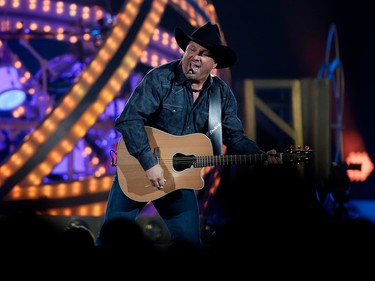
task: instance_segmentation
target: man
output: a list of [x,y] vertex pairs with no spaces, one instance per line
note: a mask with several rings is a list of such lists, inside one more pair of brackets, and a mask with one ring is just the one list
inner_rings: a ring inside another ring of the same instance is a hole
[[[144,126],[158,129],[172,135],[180,136],[198,133],[207,134],[209,130],[209,98],[215,91],[219,92],[221,119],[218,125],[222,131],[222,140],[230,154],[262,154],[266,155],[264,164],[281,164],[282,160],[276,157],[276,152],[273,148],[267,153],[263,152],[254,141],[245,136],[241,121],[237,115],[237,104],[234,94],[228,85],[217,76],[211,75],[211,71],[215,68],[226,68],[232,66],[237,58],[235,52],[227,46],[223,45],[218,26],[209,22],[188,36],[179,28],[175,28],[175,38],[179,46],[185,52],[180,60],[173,61],[155,68],[148,72],[133,92],[120,116],[116,119],[115,127],[121,133],[128,152],[138,160],[150,183],[149,187],[156,190],[163,189],[166,184],[165,171],[158,161],[150,147],[148,135]],[[172,242],[187,242],[194,246],[201,247],[199,208],[194,189],[177,189],[151,202],[167,225]],[[105,218],[103,226],[116,218],[135,219],[147,202],[141,202],[132,199],[123,193],[120,187],[118,174],[116,173],[109,196]],[[104,233],[102,228],[97,239],[98,246],[105,244],[103,237]]]

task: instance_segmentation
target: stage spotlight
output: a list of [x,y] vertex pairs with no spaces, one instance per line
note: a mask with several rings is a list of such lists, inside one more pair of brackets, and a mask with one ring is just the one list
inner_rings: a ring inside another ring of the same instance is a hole
[[21,105],[26,99],[26,94],[23,89],[21,83],[20,83],[17,69],[11,66],[4,66],[0,68],[0,111],[9,111],[14,109]]

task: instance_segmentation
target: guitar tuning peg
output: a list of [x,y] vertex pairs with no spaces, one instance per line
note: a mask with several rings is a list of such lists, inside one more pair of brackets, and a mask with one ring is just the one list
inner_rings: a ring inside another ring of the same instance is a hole
[[305,146],[305,150],[310,150],[310,147],[309,146]]
[[290,150],[293,150],[294,149],[294,145],[290,145]]

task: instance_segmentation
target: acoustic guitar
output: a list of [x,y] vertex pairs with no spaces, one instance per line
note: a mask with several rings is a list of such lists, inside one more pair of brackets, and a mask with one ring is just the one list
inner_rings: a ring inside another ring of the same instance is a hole
[[[204,181],[202,173],[202,168],[210,166],[240,164],[251,165],[263,164],[267,158],[267,154],[231,155],[213,155],[213,148],[210,139],[205,134],[197,133],[181,136],[176,136],[152,127],[145,126],[145,127],[153,153],[164,170],[164,175],[166,182],[163,188],[159,189],[153,186],[146,176],[142,167],[136,158],[129,154],[123,139],[121,138],[118,143],[116,165],[120,186],[123,192],[130,198],[136,201],[145,202],[152,201],[178,189],[188,189],[199,190],[204,187]],[[276,155],[283,159],[283,163],[300,163],[308,161],[312,152],[307,146],[306,149],[289,149],[285,152]]]

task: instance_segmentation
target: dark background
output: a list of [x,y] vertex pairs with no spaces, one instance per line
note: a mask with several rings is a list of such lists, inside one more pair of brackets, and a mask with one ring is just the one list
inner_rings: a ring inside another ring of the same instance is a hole
[[[234,83],[242,79],[256,78],[273,79],[316,78],[320,69],[325,61],[329,34],[332,27],[336,28],[336,35],[338,39],[338,45],[331,48],[338,48],[340,53],[330,52],[333,56],[329,61],[337,60],[341,63],[344,74],[345,90],[344,99],[344,139],[346,131],[357,131],[362,136],[365,147],[373,163],[375,158],[373,122],[375,121],[373,106],[375,99],[375,94],[373,88],[375,37],[374,29],[375,25],[370,5],[365,1],[348,2],[344,1],[323,1],[317,0],[293,1],[289,0],[279,1],[241,1],[231,0],[229,6],[228,1],[213,1],[227,44],[236,50],[239,60],[231,69]],[[351,193],[353,197],[369,199],[375,198],[375,186],[374,171],[364,183],[352,183]]]

